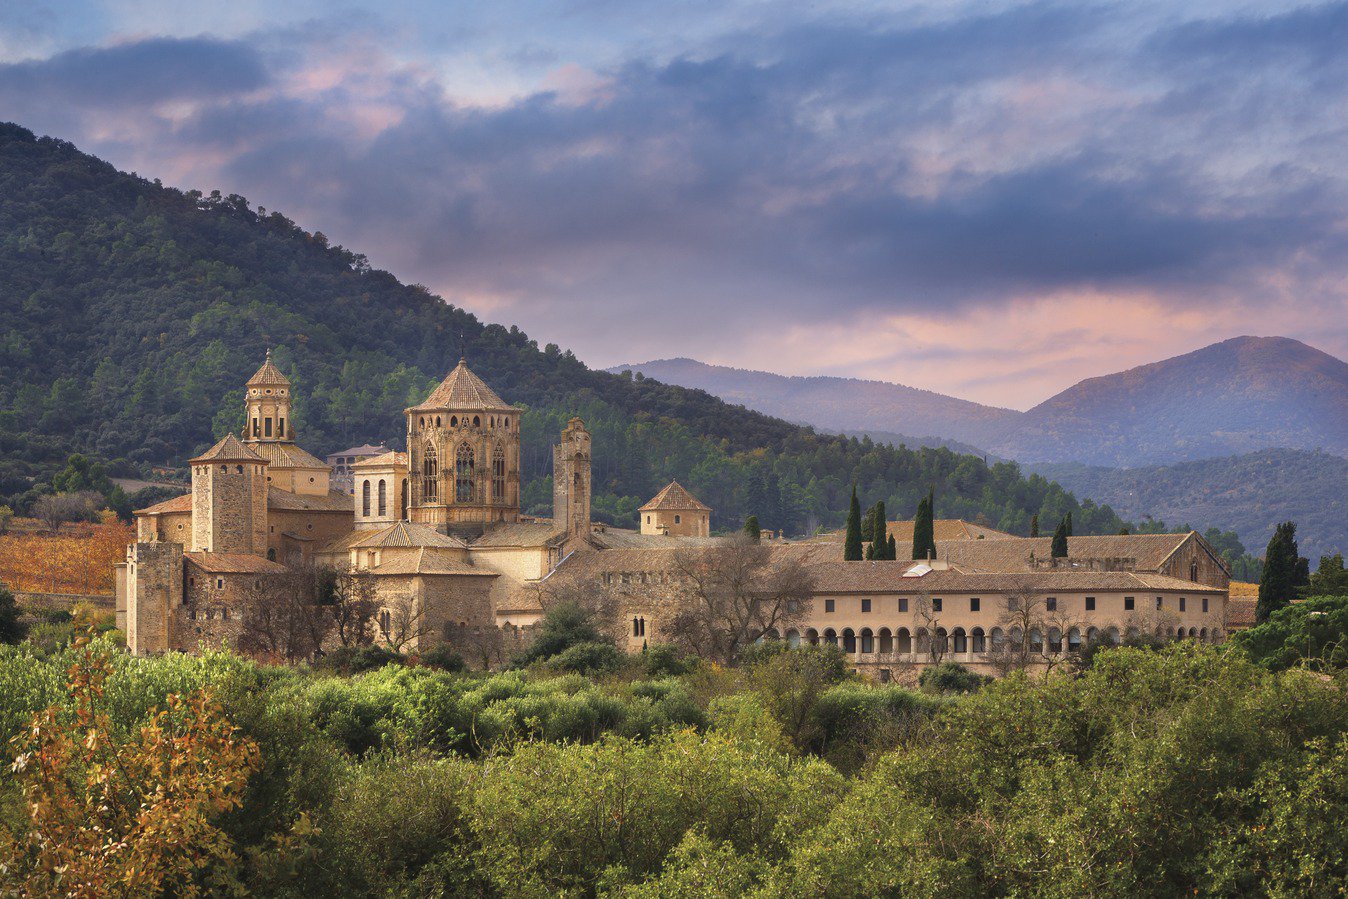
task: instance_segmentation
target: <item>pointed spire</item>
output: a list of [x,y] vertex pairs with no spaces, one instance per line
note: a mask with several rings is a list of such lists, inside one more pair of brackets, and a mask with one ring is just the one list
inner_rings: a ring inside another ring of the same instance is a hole
[[269,347],[266,352],[265,361],[255,374],[247,381],[247,386],[290,386],[290,380],[272,363],[272,351]]

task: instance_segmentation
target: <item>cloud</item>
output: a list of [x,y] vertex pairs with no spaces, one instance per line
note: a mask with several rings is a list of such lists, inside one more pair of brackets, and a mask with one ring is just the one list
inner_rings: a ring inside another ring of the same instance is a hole
[[[606,4],[576,4],[555,42],[521,15],[519,38],[506,42],[501,23],[460,22],[458,43],[438,57],[396,23],[315,21],[224,37],[129,39],[0,68],[0,99],[37,130],[52,130],[119,164],[195,187],[242,193],[465,305],[572,347],[593,364],[678,354],[740,364],[805,352],[812,334],[817,364],[845,374],[848,336],[862,329],[895,341],[895,352],[869,352],[853,372],[913,382],[938,370],[904,355],[920,329],[923,353],[960,357],[970,395],[1006,397],[998,378],[1014,371],[1041,389],[1108,351],[1054,354],[1063,364],[1030,370],[1007,360],[1036,351],[1037,336],[996,327],[1001,319],[1033,332],[1035,315],[1059,317],[1050,332],[1083,348],[1125,342],[1130,362],[1159,317],[1184,322],[1179,341],[1246,333],[1271,302],[1285,305],[1279,326],[1306,337],[1343,310],[1345,163],[1339,115],[1348,95],[1332,40],[1348,18],[1343,3],[1264,15],[1194,12],[1179,21],[1173,9],[1033,3],[903,14],[836,6],[812,19],[788,6],[730,7],[702,20],[682,46],[670,33],[605,33],[596,25]],[[464,71],[468,59],[515,71],[508,89],[468,90],[445,73]],[[959,352],[960,333],[977,334],[978,355]],[[1002,340],[1009,352],[989,353],[987,339]]]

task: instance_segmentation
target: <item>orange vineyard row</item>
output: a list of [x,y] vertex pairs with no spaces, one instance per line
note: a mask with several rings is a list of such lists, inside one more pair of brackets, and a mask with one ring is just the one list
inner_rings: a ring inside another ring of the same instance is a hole
[[124,559],[127,544],[134,540],[134,531],[131,526],[120,523],[93,525],[83,535],[69,534],[56,535],[12,534],[0,536],[0,582],[15,591],[92,594],[112,594],[114,587],[113,566]]

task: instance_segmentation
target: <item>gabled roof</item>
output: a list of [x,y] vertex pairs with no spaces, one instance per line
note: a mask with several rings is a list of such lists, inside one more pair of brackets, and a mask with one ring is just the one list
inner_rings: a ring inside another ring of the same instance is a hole
[[399,521],[383,529],[365,532],[368,535],[349,543],[350,548],[409,547],[466,548],[467,544],[455,537],[444,535],[426,525],[404,521]]
[[696,499],[683,487],[676,481],[672,481],[646,504],[640,507],[639,511],[648,511],[671,510],[683,511],[687,510],[711,512],[710,508]]
[[230,433],[201,455],[190,460],[191,463],[220,461],[241,461],[258,462],[266,461],[231,433]]
[[558,544],[565,541],[566,532],[555,527],[550,520],[545,522],[521,522],[498,525],[488,529],[482,536],[473,541],[473,548],[513,548],[536,547]]
[[[1051,559],[1052,537],[1024,538],[971,540],[965,539],[937,541],[937,557],[971,570],[1008,572],[1029,570],[1031,554],[1037,560]],[[1123,558],[1132,559],[1136,571],[1157,571],[1166,559],[1190,538],[1191,533],[1176,534],[1151,534],[1074,536],[1068,538],[1068,560]]]
[[466,360],[460,359],[459,363],[432,392],[424,402],[408,410],[516,411],[503,400],[467,367]]
[[399,554],[387,558],[378,565],[368,570],[379,575],[445,575],[479,577],[498,577],[498,573],[488,569],[478,568],[465,561],[452,558],[432,547],[418,547],[415,552]]
[[408,467],[408,454],[404,452],[391,451],[375,456],[366,457],[352,464],[352,469],[359,469],[392,466]]
[[184,554],[184,558],[207,573],[281,573],[287,571],[286,567],[276,562],[258,556],[247,554],[190,552]]
[[273,364],[271,360],[271,350],[267,349],[265,362],[248,381],[246,386],[284,386],[289,387],[291,383],[285,375],[277,368]]
[[338,491],[331,491],[326,495],[313,495],[292,493],[273,487],[269,487],[267,503],[269,510],[319,512],[339,512],[354,515],[354,502],[352,496]]
[[[1012,539],[1014,535],[959,519],[933,521],[934,539],[938,541],[966,539]],[[902,547],[906,544],[910,546],[913,538],[914,522],[911,520],[887,522],[888,534],[893,536],[897,544]]]
[[389,452],[388,447],[381,445],[377,445],[367,444],[362,446],[352,447],[329,454],[330,457],[335,456],[377,456]]
[[134,512],[135,515],[149,515],[179,512],[191,512],[193,508],[193,496],[188,492]]
[[272,470],[281,469],[297,469],[330,471],[331,467],[294,443],[287,441],[258,441],[245,444],[258,454],[269,461]]

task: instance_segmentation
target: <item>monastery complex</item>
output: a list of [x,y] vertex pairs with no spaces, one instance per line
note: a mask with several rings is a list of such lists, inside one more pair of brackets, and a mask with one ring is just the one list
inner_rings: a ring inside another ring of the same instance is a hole
[[[417,618],[416,634],[402,646],[417,651],[445,641],[459,648],[472,641],[498,646],[500,659],[527,641],[551,599],[577,589],[602,598],[609,628],[633,651],[663,641],[686,599],[689,558],[712,558],[741,537],[712,537],[712,510],[674,481],[641,508],[638,531],[591,522],[591,437],[580,418],[570,420],[553,450],[553,516],[544,520],[521,515],[519,413],[460,361],[423,403],[406,409],[406,452],[356,448],[329,464],[299,447],[293,422],[291,384],[269,357],[246,386],[246,425],[191,461],[191,493],[136,512],[137,534],[116,574],[118,620],[135,655],[194,650],[237,639],[248,602],[269,580],[311,565],[368,575],[380,607],[377,628],[387,639],[398,615]],[[885,681],[937,661],[955,661],[984,673],[996,673],[1006,645],[1027,646],[1045,664],[1079,650],[1091,638],[1119,641],[1132,632],[1218,642],[1225,637],[1229,574],[1218,554],[1197,533],[1070,537],[1067,558],[1052,557],[1049,538],[1022,538],[959,521],[937,521],[936,558],[925,561],[844,561],[841,536],[764,540],[769,566],[796,566],[806,591],[783,615],[764,621],[759,638],[840,645],[858,670]],[[912,522],[889,525],[900,548],[911,544]]]

